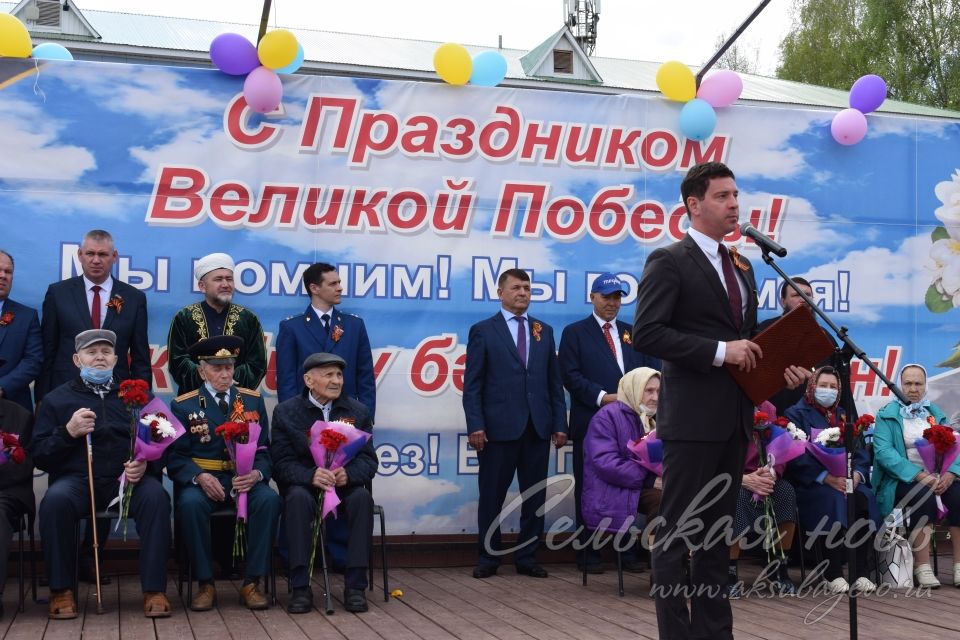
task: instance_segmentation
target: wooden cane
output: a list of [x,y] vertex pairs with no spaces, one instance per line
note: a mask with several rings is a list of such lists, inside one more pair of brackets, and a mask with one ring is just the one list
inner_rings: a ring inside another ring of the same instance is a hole
[[90,432],[86,436],[87,453],[88,483],[90,497],[91,511],[91,518],[90,523],[92,530],[94,561],[94,567],[96,586],[97,614],[104,614],[101,593],[101,585],[99,561],[99,557],[96,510],[96,506],[93,475],[93,459],[92,438]]

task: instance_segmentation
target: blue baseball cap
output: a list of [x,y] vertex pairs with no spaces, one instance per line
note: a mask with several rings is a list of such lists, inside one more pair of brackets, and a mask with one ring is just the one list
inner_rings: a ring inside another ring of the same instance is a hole
[[609,295],[616,292],[626,295],[627,291],[621,280],[613,273],[607,272],[599,275],[592,284],[591,293],[599,293],[603,295]]

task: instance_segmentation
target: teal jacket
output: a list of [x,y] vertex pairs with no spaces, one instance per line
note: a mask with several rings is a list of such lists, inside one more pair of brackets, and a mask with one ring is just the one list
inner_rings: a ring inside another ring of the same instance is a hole
[[[896,401],[892,401],[880,410],[876,418],[874,438],[874,465],[872,477],[881,517],[885,517],[893,510],[895,499],[895,491],[898,482],[910,483],[919,472],[923,470],[921,466],[914,463],[907,459],[903,433],[903,425],[900,413],[901,405]],[[946,417],[940,408],[932,404],[928,408],[938,424],[945,423]],[[948,470],[960,478],[960,458]]]

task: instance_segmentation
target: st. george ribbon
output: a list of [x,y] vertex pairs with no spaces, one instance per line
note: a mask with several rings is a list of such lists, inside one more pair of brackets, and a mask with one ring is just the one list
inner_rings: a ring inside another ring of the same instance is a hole
[[770,252],[780,257],[784,257],[788,254],[786,249],[751,225],[749,222],[744,222],[739,228],[742,235],[750,238],[761,248],[764,253]]

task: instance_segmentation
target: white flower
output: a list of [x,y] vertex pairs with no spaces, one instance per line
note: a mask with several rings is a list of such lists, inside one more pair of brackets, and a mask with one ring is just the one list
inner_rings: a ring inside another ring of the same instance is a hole
[[789,422],[785,428],[788,434],[795,440],[802,441],[806,441],[808,438],[806,433],[801,429],[796,426],[793,422]]
[[830,447],[834,446],[835,443],[839,443],[841,436],[839,427],[833,427],[822,430],[816,437],[815,442],[822,445]]
[[935,188],[935,194],[944,205],[935,210],[935,215],[943,224],[950,236],[955,240],[960,241],[960,168],[953,175],[952,180],[938,183]]
[[152,427],[156,422],[155,431],[161,438],[171,438],[176,435],[176,431],[171,422],[160,414],[147,414],[141,418],[140,423],[148,427]]

